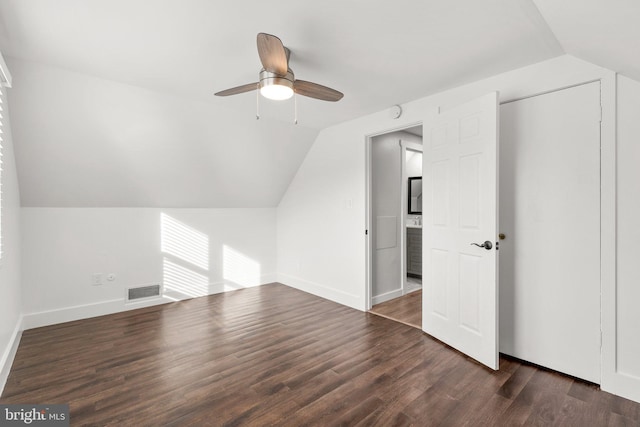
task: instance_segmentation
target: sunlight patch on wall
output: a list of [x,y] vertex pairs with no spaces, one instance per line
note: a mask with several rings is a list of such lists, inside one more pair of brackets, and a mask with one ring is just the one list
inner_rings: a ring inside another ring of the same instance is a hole
[[209,281],[208,277],[171,261],[165,257],[163,261],[164,292],[175,292],[190,297],[194,297],[205,296],[209,294]]
[[209,236],[187,225],[164,213],[161,213],[161,250],[163,254],[163,282],[164,286],[163,293],[166,298],[179,299],[204,296],[210,294],[209,261]]
[[223,276],[225,280],[241,287],[257,286],[261,284],[261,267],[259,263],[243,254],[224,244],[223,249]]
[[166,254],[170,255],[192,264],[204,270],[209,270],[209,239],[207,235],[190,227],[166,214],[161,213],[161,251]]

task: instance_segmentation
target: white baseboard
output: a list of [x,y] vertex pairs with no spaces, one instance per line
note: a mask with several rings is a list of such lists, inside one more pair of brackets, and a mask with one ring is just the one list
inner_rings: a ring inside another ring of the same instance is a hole
[[[249,280],[244,283],[239,283],[230,281],[226,281],[215,283],[209,283],[206,296],[207,295],[212,295],[220,293],[227,292],[269,284],[277,281],[277,275],[274,273],[262,275],[258,280],[253,279]],[[176,290],[172,290],[165,287],[164,290],[164,295],[172,301],[178,301],[206,295],[190,295],[189,295]]]
[[380,295],[374,296],[372,298],[372,305],[380,304],[380,303],[403,296],[402,289],[396,289],[398,290],[391,291]]
[[23,318],[21,314],[18,320],[7,346],[0,360],[0,396],[2,395],[19,345],[23,328]]
[[179,301],[199,296],[204,296],[246,288],[275,282],[277,278],[276,273],[261,275],[259,280],[249,282],[245,284],[238,284],[229,281],[209,284],[207,295],[187,295],[165,290],[163,297],[144,299],[139,301],[129,302],[122,298],[81,305],[65,307],[46,311],[25,314],[22,324],[23,330],[46,326],[105,315],[157,305]]
[[281,273],[278,273],[278,282],[291,287],[332,301],[361,311],[365,311],[364,302],[359,296],[350,294],[316,283],[312,282],[293,276]]
[[124,303],[124,298],[105,301],[82,305],[73,306],[39,312],[25,314],[23,324],[25,330],[83,319],[115,313],[125,310],[140,307],[126,307]]
[[626,374],[618,371],[612,374],[610,373],[603,375],[601,382],[601,390],[635,401],[640,403],[640,378],[635,376]]

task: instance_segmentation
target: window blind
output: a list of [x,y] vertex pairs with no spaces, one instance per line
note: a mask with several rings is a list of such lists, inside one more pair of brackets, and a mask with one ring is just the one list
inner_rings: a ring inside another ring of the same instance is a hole
[[12,79],[1,52],[0,54],[0,259],[3,259],[3,231],[2,227],[3,219],[3,194],[2,194],[4,174],[3,170],[2,157],[3,151],[2,147],[7,125],[7,116],[8,106],[6,97],[7,93],[7,88],[10,88]]
[[5,97],[5,93],[6,89],[0,85],[0,259],[2,259],[3,253],[3,240],[2,238],[3,234],[2,225],[3,221],[2,217],[3,203],[3,193],[2,195],[3,179],[4,175],[3,170],[3,157],[2,159],[3,151],[4,123],[5,112],[6,106]]

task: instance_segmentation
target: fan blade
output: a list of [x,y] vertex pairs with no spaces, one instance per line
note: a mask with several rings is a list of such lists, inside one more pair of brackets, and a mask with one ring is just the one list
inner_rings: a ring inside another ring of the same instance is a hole
[[335,102],[343,98],[344,95],[340,92],[325,86],[310,82],[301,80],[295,80],[294,85],[294,89],[297,94],[321,100]]
[[254,90],[256,90],[258,86],[258,85],[257,81],[256,83],[252,83],[232,88],[215,93],[216,96],[227,96],[234,95],[247,92]]
[[281,41],[278,37],[264,33],[259,33],[257,36],[257,48],[261,62],[265,70],[280,75],[286,75],[288,68],[288,62],[286,50]]

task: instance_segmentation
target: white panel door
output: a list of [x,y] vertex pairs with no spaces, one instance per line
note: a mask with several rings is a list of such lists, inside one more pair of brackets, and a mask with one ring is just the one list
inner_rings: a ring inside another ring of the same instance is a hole
[[600,383],[600,82],[595,82],[506,104],[501,107],[500,182],[500,232],[506,235],[500,246],[500,350],[507,354],[596,383]]
[[[498,94],[494,92],[470,102],[445,111],[424,125],[423,172],[424,189],[423,224],[423,330],[427,333],[494,369],[498,369],[497,316],[496,236],[497,214],[497,146]],[[486,242],[490,249],[473,245]]]

